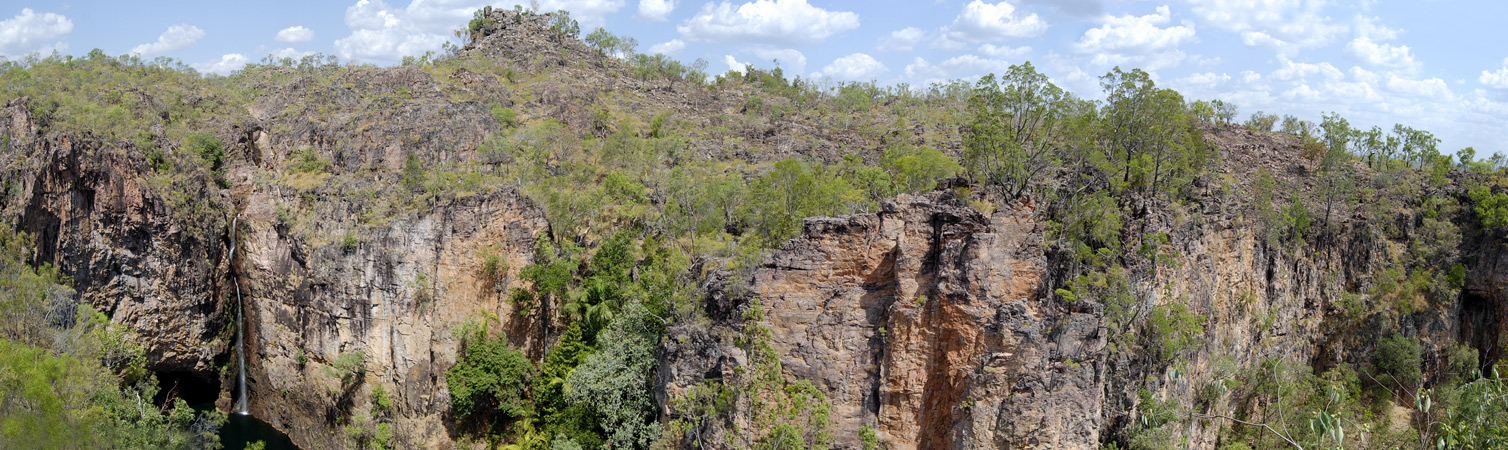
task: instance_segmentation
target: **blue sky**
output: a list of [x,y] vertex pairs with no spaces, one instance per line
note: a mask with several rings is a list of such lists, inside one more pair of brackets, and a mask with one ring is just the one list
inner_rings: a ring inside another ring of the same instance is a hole
[[[810,0],[538,0],[540,10],[568,9],[587,31],[598,26],[639,41],[639,52],[662,52],[688,63],[700,58],[716,73],[745,63],[768,69],[776,59],[787,74],[818,80],[924,84],[951,79],[971,79],[1027,60],[1080,97],[1100,98],[1097,78],[1115,66],[1145,68],[1160,85],[1177,88],[1190,98],[1222,99],[1239,105],[1242,117],[1259,110],[1317,120],[1322,113],[1336,110],[1358,127],[1399,123],[1433,131],[1442,139],[1442,152],[1473,145],[1480,153],[1508,151],[1508,34],[1502,22],[1508,15],[1508,2],[1445,0],[1176,0],[832,1]],[[297,56],[315,52],[340,56],[343,61],[387,64],[440,47],[484,2],[468,0],[375,0],[224,2],[4,1],[0,6],[0,56],[13,59],[32,52],[82,54],[96,47],[108,53],[177,58],[205,72],[226,73],[268,55]],[[509,9],[518,2],[490,2]]]

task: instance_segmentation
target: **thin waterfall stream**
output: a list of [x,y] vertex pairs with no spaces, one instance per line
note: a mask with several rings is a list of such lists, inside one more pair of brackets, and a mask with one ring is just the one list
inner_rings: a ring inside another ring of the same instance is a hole
[[[232,276],[232,282],[235,287],[236,298],[237,302],[236,319],[237,329],[235,346],[238,360],[237,391],[237,401],[234,409],[236,414],[249,415],[246,391],[246,360],[244,344],[244,306],[239,287],[238,277]],[[232,221],[232,229],[230,257],[233,276],[235,272],[233,268],[235,251],[238,244],[236,238],[239,213]]]

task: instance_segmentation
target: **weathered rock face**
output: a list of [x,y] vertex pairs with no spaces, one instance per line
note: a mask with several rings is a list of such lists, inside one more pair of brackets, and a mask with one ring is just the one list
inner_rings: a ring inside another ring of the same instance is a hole
[[[71,276],[82,301],[112,316],[113,320],[133,330],[151,330],[139,336],[147,352],[149,369],[161,372],[189,372],[206,375],[215,372],[213,358],[224,353],[228,343],[221,338],[227,322],[222,306],[227,244],[220,239],[225,226],[215,216],[205,220],[176,214],[159,193],[146,183],[145,164],[140,158],[93,141],[40,136],[24,99],[10,101],[0,113],[0,134],[12,148],[0,154],[7,194],[0,202],[2,220],[36,236],[36,263],[52,264]],[[193,192],[209,205],[229,205],[228,198],[202,178],[178,187]]]
[[1037,443],[1072,448],[1097,446],[1102,389],[1097,385],[1098,355],[1105,347],[1095,317],[1044,304],[1040,288],[1047,271],[1039,226],[1032,221],[1029,207],[1000,211],[987,218],[946,194],[900,197],[880,212],[837,219],[808,219],[803,235],[778,252],[754,275],[751,290],[765,307],[772,341],[789,378],[810,380],[831,399],[836,445],[858,447],[860,427],[869,427],[894,448],[950,448]]
[[[547,227],[542,213],[517,193],[509,191],[463,199],[412,220],[396,220],[375,235],[363,236],[357,245],[328,244],[315,246],[283,233],[271,205],[279,202],[253,194],[241,219],[245,223],[237,269],[242,276],[247,305],[249,381],[252,413],[289,432],[299,445],[309,448],[340,448],[350,443],[336,418],[376,412],[364,410],[373,388],[381,384],[395,406],[391,414],[397,446],[419,448],[448,447],[452,443],[444,421],[450,402],[445,392],[444,373],[454,362],[457,344],[451,330],[470,318],[496,316],[516,346],[542,349],[540,326],[503,299],[508,288],[517,283],[519,270],[531,261],[536,237]],[[365,375],[344,383],[331,365],[342,355],[357,352],[365,354]],[[501,258],[502,270],[489,274],[482,267],[488,254]]]

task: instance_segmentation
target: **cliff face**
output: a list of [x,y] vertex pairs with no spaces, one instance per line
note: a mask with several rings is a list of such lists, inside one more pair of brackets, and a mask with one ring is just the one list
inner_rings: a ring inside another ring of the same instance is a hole
[[[926,197],[902,196],[879,213],[844,218],[808,220],[802,237],[790,243],[754,274],[751,290],[766,308],[771,339],[790,378],[812,380],[831,400],[837,444],[857,447],[860,427],[867,426],[896,448],[943,448],[988,442],[1011,446],[1028,442],[1076,446],[1097,442],[1099,424],[1095,420],[1101,394],[1093,383],[1097,370],[1093,355],[1104,347],[1092,317],[1044,304],[1040,287],[1046,271],[1040,226],[1032,221],[1030,208],[1003,210],[987,217],[943,194]],[[1065,365],[1066,360],[1091,361],[1087,364]],[[998,421],[1022,426],[1000,428]]]
[[[248,342],[252,413],[289,432],[300,445],[313,448],[341,447],[348,438],[331,432],[341,414],[378,414],[365,406],[375,386],[381,385],[395,406],[391,413],[398,443],[428,448],[447,446],[451,440],[443,422],[450,403],[444,389],[444,373],[455,361],[457,343],[451,330],[467,320],[490,315],[500,318],[507,336],[523,348],[539,348],[543,330],[531,318],[504,300],[508,288],[517,284],[518,271],[531,261],[536,236],[545,229],[544,215],[514,192],[473,197],[439,208],[412,221],[399,220],[355,246],[312,246],[284,233],[266,199],[250,197],[252,207],[243,213],[243,255],[237,260],[247,301]],[[364,372],[349,380],[333,367],[340,357],[358,352],[364,355]],[[503,261],[500,272],[490,273],[483,269],[488,254]]]
[[[522,180],[491,180],[472,190],[454,188],[480,178],[518,176],[504,169],[525,157],[539,158],[540,177],[608,178],[631,152],[580,156],[620,127],[632,136],[633,120],[614,121],[606,103],[633,111],[715,111],[661,119],[711,134],[673,143],[652,165],[797,156],[834,162],[870,134],[791,119],[767,119],[737,91],[675,89],[676,78],[641,78],[610,70],[620,63],[546,28],[552,17],[492,12],[469,52],[478,57],[442,67],[265,69],[235,121],[217,122],[229,157],[223,182],[198,171],[183,179],[164,179],[137,148],[72,132],[44,133],[23,98],[0,108],[1,219],[37,236],[36,263],[54,264],[71,276],[81,299],[137,332],[153,371],[208,380],[221,408],[229,407],[235,371],[231,329],[236,287],[244,300],[251,411],[311,449],[356,447],[345,426],[380,417],[391,425],[394,448],[446,448],[458,445],[445,377],[458,352],[452,330],[467,321],[493,318],[510,341],[538,364],[564,319],[546,306],[507,302],[542,235],[591,244],[584,232],[557,222],[518,188]],[[1303,245],[1271,238],[1245,196],[1254,183],[1237,179],[1229,192],[1206,185],[1177,202],[1124,193],[1126,265],[1131,303],[1115,311],[1099,299],[1067,300],[1060,292],[1081,269],[1058,247],[1036,204],[957,194],[963,189],[894,197],[875,213],[806,219],[802,233],[747,272],[715,272],[703,282],[700,313],[670,325],[660,344],[654,390],[664,423],[695,415],[677,401],[703,383],[734,385],[750,376],[749,328],[762,329],[787,382],[809,381],[830,403],[828,426],[835,448],[860,448],[870,433],[891,448],[1096,448],[1134,428],[1149,398],[1221,415],[1251,406],[1228,396],[1207,397],[1208,388],[1272,359],[1299,360],[1316,369],[1371,366],[1373,347],[1387,333],[1402,332],[1423,342],[1425,377],[1438,376],[1450,342],[1465,342],[1480,352],[1484,368],[1501,358],[1508,317],[1508,254],[1496,238],[1466,234],[1460,295],[1393,315],[1394,300],[1373,295],[1380,274],[1420,236],[1415,216],[1379,216],[1398,224],[1373,224],[1354,208],[1336,212],[1336,224]],[[1316,198],[1312,167],[1294,143],[1239,129],[1214,127],[1207,137],[1222,150],[1210,177],[1250,178],[1258,167],[1272,167],[1305,199]],[[1112,329],[1119,313],[1140,319],[1173,304],[1198,317],[1198,333],[1167,361],[1154,361],[1164,343],[1141,328]],[[748,448],[762,424],[750,419],[759,399],[740,391],[723,423],[697,422],[687,430],[703,448]],[[1222,422],[1194,420],[1178,431],[1190,448],[1217,448]],[[629,185],[619,194],[649,198],[639,207],[669,207],[665,186]],[[385,412],[372,409],[378,386],[394,406]],[[564,199],[551,214],[589,215]],[[609,220],[643,220],[632,211],[608,210]],[[702,260],[690,278],[719,261]],[[550,125],[518,131],[527,120]],[[591,162],[606,169],[570,172]]]
[[[1141,235],[1162,234],[1169,238],[1141,277],[1132,279],[1136,315],[1177,303],[1199,318],[1200,331],[1171,365],[1150,358],[1161,349],[1148,330],[1130,329],[1119,347],[1107,343],[1110,321],[1104,303],[1064,300],[1051,292],[1068,282],[1044,249],[1044,226],[1034,222],[1030,204],[983,215],[944,192],[925,196],[901,196],[875,214],[806,220],[803,233],[769,258],[748,280],[748,297],[764,307],[764,320],[788,381],[810,380],[830,399],[835,446],[859,448],[865,427],[893,448],[1094,448],[1134,425],[1144,389],[1156,401],[1199,406],[1201,413],[1228,414],[1251,406],[1234,397],[1203,398],[1210,386],[1243,376],[1240,370],[1275,360],[1307,362],[1318,370],[1339,366],[1371,368],[1373,347],[1393,329],[1386,299],[1362,293],[1347,301],[1344,294],[1374,279],[1400,244],[1380,238],[1362,222],[1339,229],[1318,252],[1266,239],[1261,227],[1231,206],[1235,197],[1209,198],[1198,216],[1155,213],[1139,220]],[[1421,337],[1427,377],[1441,377],[1450,343],[1461,340],[1481,352],[1483,365],[1496,361],[1502,325],[1501,253],[1474,248],[1476,272],[1452,303],[1416,312],[1402,326]],[[707,379],[724,379],[747,359],[728,335],[741,327],[739,315],[716,312],[741,307],[722,285],[713,285],[705,305],[717,323],[710,335],[673,330],[662,363],[662,385],[673,394]],[[1192,448],[1216,448],[1223,422],[1198,421],[1182,430]]]
[[[0,113],[0,134],[11,148],[0,154],[0,166],[5,167],[6,195],[0,206],[5,221],[36,237],[35,263],[52,264],[71,276],[82,301],[112,316],[113,320],[134,330],[142,330],[150,368],[160,372],[209,373],[215,371],[215,360],[229,348],[223,334],[229,321],[221,300],[226,293],[227,243],[222,239],[223,223],[218,215],[200,216],[177,214],[158,186],[152,185],[140,157],[84,137],[49,139],[41,135],[24,99],[10,101]],[[228,197],[202,179],[187,180],[180,188],[198,195],[198,206],[228,205]]]

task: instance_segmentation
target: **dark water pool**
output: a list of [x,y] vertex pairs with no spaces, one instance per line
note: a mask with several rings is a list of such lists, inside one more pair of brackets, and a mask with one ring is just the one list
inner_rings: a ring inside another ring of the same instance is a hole
[[266,450],[294,450],[298,449],[287,435],[274,428],[269,424],[251,415],[230,414],[227,421],[220,431],[220,438],[224,450],[243,450],[248,443],[260,440],[266,443]]

